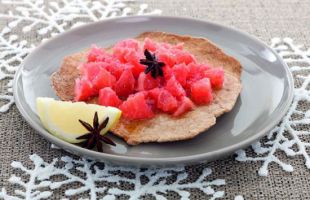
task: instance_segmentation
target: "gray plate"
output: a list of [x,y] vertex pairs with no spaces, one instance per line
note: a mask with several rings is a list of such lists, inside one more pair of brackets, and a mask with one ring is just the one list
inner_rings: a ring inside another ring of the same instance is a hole
[[[237,149],[245,147],[265,134],[280,121],[287,110],[292,100],[293,82],[287,66],[277,54],[267,46],[258,40],[248,35],[233,29],[209,22],[185,18],[145,16],[120,18],[102,21],[77,28],[60,35],[43,44],[36,49],[26,58],[16,74],[14,82],[14,94],[17,106],[23,116],[37,132],[54,144],[72,153],[103,161],[110,161],[125,164],[152,164],[161,165],[207,161],[231,154]],[[219,46],[228,54],[233,56],[240,61],[243,67],[242,79],[243,89],[239,98],[233,110],[219,118],[215,126],[209,130],[195,138],[187,141],[168,143],[162,143],[144,144],[136,146],[129,146],[119,138],[113,138],[117,144],[116,148],[105,145],[104,153],[87,150],[65,142],[48,133],[43,127],[36,113],[35,104],[36,97],[44,96],[57,98],[51,87],[49,76],[60,66],[64,56],[84,49],[95,43],[101,46],[108,46],[122,39],[135,36],[144,31],[161,31],[205,37],[212,41]]]

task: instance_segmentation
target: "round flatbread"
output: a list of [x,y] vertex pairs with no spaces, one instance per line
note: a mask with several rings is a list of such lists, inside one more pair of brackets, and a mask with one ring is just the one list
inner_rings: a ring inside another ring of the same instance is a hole
[[[129,145],[136,145],[140,143],[155,142],[163,142],[183,140],[189,139],[194,137],[208,129],[216,123],[216,118],[226,112],[228,112],[233,108],[241,90],[241,83],[240,78],[242,69],[240,63],[232,57],[225,54],[221,49],[217,47],[205,38],[198,38],[161,32],[145,32],[138,36],[136,39],[142,42],[147,37],[157,42],[163,42],[173,44],[184,43],[184,49],[188,51],[195,56],[198,62],[203,63],[207,63],[211,66],[218,67],[223,67],[225,74],[224,84],[222,89],[214,92],[214,100],[211,104],[204,106],[199,106],[194,110],[187,113],[178,118],[165,114],[158,114],[153,118],[149,120],[135,121],[130,121],[122,118],[112,131],[114,134],[124,139]],[[78,66],[85,61],[87,52],[85,51],[71,55],[66,56],[59,70],[51,75],[52,85],[59,98],[66,101],[74,99],[74,89],[75,79],[79,77],[79,73]],[[89,101],[96,103],[97,99],[95,98]]]

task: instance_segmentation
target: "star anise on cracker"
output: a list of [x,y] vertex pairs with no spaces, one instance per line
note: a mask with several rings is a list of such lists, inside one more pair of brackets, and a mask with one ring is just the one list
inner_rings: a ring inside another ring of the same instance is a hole
[[93,126],[92,126],[88,123],[80,119],[79,120],[79,121],[86,130],[89,131],[89,132],[84,135],[78,137],[75,139],[82,140],[86,140],[80,143],[79,144],[83,147],[88,149],[92,149],[95,147],[99,152],[103,152],[102,143],[102,142],[106,142],[104,143],[115,146],[116,145],[112,140],[107,137],[100,134],[100,133],[107,125],[109,121],[109,117],[108,117],[100,124],[99,124],[97,111],[95,112],[93,120]]
[[140,64],[145,65],[147,66],[145,70],[145,74],[151,73],[151,76],[155,79],[157,78],[155,77],[162,76],[163,78],[163,71],[162,67],[166,66],[164,62],[159,62],[156,57],[155,54],[156,53],[152,54],[151,53],[148,49],[145,49],[144,53],[145,57],[145,59],[140,59]]

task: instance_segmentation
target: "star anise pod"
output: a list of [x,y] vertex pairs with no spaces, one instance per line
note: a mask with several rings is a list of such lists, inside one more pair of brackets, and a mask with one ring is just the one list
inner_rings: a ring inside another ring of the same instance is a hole
[[162,67],[166,66],[164,62],[159,62],[156,57],[155,54],[151,54],[149,50],[147,49],[146,48],[144,52],[145,58],[146,59],[140,59],[140,64],[146,65],[148,67],[145,70],[145,74],[149,74],[147,73],[151,72],[151,76],[155,79],[158,76],[162,76],[163,78],[163,71]]
[[100,134],[100,133],[107,125],[109,121],[109,117],[107,117],[100,125],[98,121],[98,116],[97,112],[95,112],[93,120],[93,126],[92,126],[88,123],[84,121],[79,119],[79,121],[85,128],[89,132],[84,135],[75,138],[79,140],[82,139],[86,140],[80,143],[79,144],[83,147],[89,149],[93,149],[95,146],[99,152],[103,152],[102,143],[103,142],[107,143],[107,144],[115,146],[116,145],[112,140],[107,137]]

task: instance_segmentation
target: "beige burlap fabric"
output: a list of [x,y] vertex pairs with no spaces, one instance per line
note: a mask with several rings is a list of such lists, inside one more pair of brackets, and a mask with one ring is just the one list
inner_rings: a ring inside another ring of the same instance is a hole
[[[213,21],[240,29],[259,38],[269,44],[271,39],[275,37],[289,37],[310,48],[310,1],[306,0],[276,0],[272,1],[266,0],[253,1],[239,0],[232,1],[220,0],[216,1],[194,0],[150,0],[148,1],[140,1],[148,4],[152,8],[158,8],[163,11],[162,15],[186,16]],[[288,172],[284,171],[276,164],[269,165],[269,174],[266,178],[258,176],[257,172],[261,165],[261,162],[240,162],[235,160],[233,155],[225,159],[212,162],[207,164],[214,172],[207,178],[212,180],[218,178],[227,180],[224,186],[215,187],[215,189],[225,191],[224,199],[234,199],[236,195],[241,195],[246,199],[310,199],[310,170],[305,167],[303,156],[290,158],[283,153],[279,153],[279,158],[292,164],[294,168],[293,172]],[[36,153],[42,157],[45,161],[50,161],[54,158],[70,154],[63,151],[50,148],[50,143],[45,140],[36,133],[23,119],[14,105],[7,113],[0,114],[0,187],[5,187],[11,194],[16,188],[7,181],[13,173],[21,175],[19,171],[14,171],[10,164],[15,160],[30,166],[29,155]],[[191,179],[196,179],[206,165],[190,166],[188,170]],[[22,32],[14,32],[29,41],[36,43],[42,38],[34,32],[23,36]],[[196,189],[192,189],[190,199],[207,199],[210,197]],[[76,187],[76,185],[68,185],[53,194],[52,199],[59,199],[65,197],[63,192],[66,187]],[[173,192],[168,194],[167,199],[180,199],[179,195]],[[2,29],[9,21],[5,18],[0,18],[0,29]],[[14,8],[0,3],[0,12]],[[309,110],[310,106],[309,102],[305,102],[299,106],[304,110]],[[309,125],[299,128],[305,131],[310,131]],[[0,83],[0,91],[4,90],[4,82]],[[122,195],[119,199],[126,199]],[[303,138],[309,141],[310,137]],[[129,187],[127,184],[120,187]],[[144,199],[151,199],[148,196]]]

